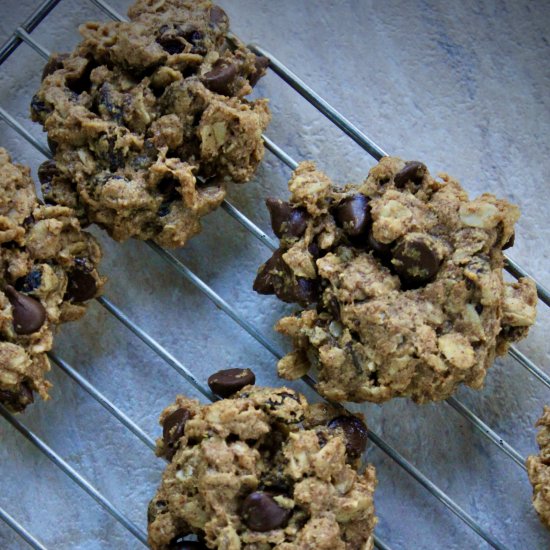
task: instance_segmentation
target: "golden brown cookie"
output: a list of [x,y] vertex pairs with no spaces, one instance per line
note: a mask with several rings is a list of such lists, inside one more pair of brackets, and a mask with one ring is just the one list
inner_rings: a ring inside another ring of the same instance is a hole
[[289,182],[290,202],[267,199],[274,231],[280,239],[280,247],[260,269],[253,288],[263,294],[276,294],[280,299],[303,306],[297,314],[279,320],[277,330],[293,339],[295,350],[278,363],[279,374],[286,379],[300,378],[312,368],[318,372],[318,389],[328,400],[381,402],[397,396],[408,396],[418,402],[445,399],[462,383],[479,389],[496,355],[505,353],[510,343],[524,337],[535,319],[537,298],[534,282],[525,278],[511,284],[503,281],[503,248],[510,246],[519,214],[518,207],[487,193],[471,201],[458,182],[446,174],[435,180],[423,164],[385,156],[362,184],[337,187],[311,163],[301,163]]
[[543,524],[550,529],[550,407],[545,405],[542,417],[537,421],[536,426],[540,427],[537,437],[537,441],[540,451],[538,455],[529,456],[526,461],[529,479],[533,487],[533,505],[539,516]]
[[[190,547],[233,550],[267,548],[290,550],[300,548],[365,550],[373,548],[373,531],[375,523],[373,496],[376,481],[374,467],[369,465],[361,474],[358,470],[359,460],[367,441],[366,427],[358,417],[339,413],[324,405],[309,405],[303,396],[287,388],[261,388],[248,385],[233,396],[208,405],[180,396],[162,414],[163,438],[158,440],[158,453],[170,460],[157,493],[148,507],[149,543],[153,550]],[[199,538],[197,543],[184,542],[190,537]]]
[[201,218],[219,206],[225,197],[225,181],[244,182],[251,178],[264,153],[262,133],[271,118],[266,99],[249,101],[245,99],[265,71],[267,60],[256,56],[240,43],[231,43],[227,37],[229,21],[222,9],[207,1],[164,0],[160,1],[138,0],[129,10],[130,22],[87,23],[80,28],[83,40],[72,54],[53,55],[45,68],[43,82],[31,105],[32,119],[41,123],[47,132],[55,159],[44,165],[40,178],[44,195],[51,203],[74,208],[83,224],[96,223],[107,230],[113,238],[120,241],[130,238],[151,239],[164,246],[177,247],[199,232]]
[[98,244],[90,234],[83,232],[72,210],[66,207],[39,204],[29,168],[12,163],[6,150],[0,148],[0,402],[17,413],[33,402],[33,391],[46,400],[51,384],[43,378],[50,367],[46,352],[51,349],[55,327],[61,323],[78,319],[84,314],[87,301],[98,295],[104,282],[96,270],[102,254]]

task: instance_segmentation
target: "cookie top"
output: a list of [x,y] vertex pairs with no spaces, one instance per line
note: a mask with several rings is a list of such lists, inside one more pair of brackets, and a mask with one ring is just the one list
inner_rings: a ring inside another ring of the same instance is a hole
[[12,163],[6,150],[0,148],[0,402],[17,413],[33,402],[33,392],[37,392],[45,399],[50,385],[43,377],[50,367],[46,354],[51,348],[55,326],[61,323],[78,319],[84,314],[87,301],[98,294],[104,282],[96,270],[102,254],[98,244],[90,234],[83,232],[72,210],[62,206],[47,206],[39,204],[29,168]]
[[170,460],[157,493],[148,507],[149,543],[153,550],[186,547],[183,542],[189,536],[198,536],[197,548],[275,548],[282,550],[301,548],[332,549],[372,549],[375,522],[373,496],[376,480],[373,466],[367,466],[363,473],[358,472],[359,458],[366,445],[366,427],[357,416],[344,416],[325,405],[309,405],[303,396],[287,388],[262,388],[249,385],[231,397],[208,405],[180,396],[162,414],[163,438],[158,441],[158,453]]
[[363,184],[337,187],[310,162],[301,164],[289,180],[290,202],[268,199],[273,228],[280,240],[280,247],[260,269],[254,284],[255,290],[304,307],[298,314],[280,319],[276,329],[294,340],[295,350],[278,363],[279,375],[289,379],[301,377],[313,366],[318,372],[318,389],[328,400],[381,402],[396,396],[409,396],[418,402],[445,399],[462,383],[479,389],[496,354],[503,354],[511,342],[525,336],[535,318],[537,298],[534,282],[527,279],[505,284],[502,277],[503,249],[511,244],[519,211],[517,207],[486,193],[471,201],[458,182],[445,173],[436,181],[423,164],[385,156],[370,172]]
[[550,406],[545,406],[542,417],[537,421],[536,426],[540,427],[537,437],[537,442],[541,452],[537,455],[529,456],[526,461],[529,479],[533,487],[533,505],[544,525],[550,529]]
[[32,119],[44,125],[55,160],[46,164],[40,177],[44,196],[48,202],[74,208],[83,224],[98,223],[117,241],[129,238],[151,239],[166,247],[181,246],[200,230],[200,218],[220,205],[225,195],[225,181],[245,182],[251,178],[264,153],[262,133],[271,118],[266,100],[248,101],[244,98],[265,72],[268,60],[256,56],[240,43],[230,42],[227,37],[229,21],[222,9],[207,1],[166,0],[162,2],[139,0],[129,9],[130,22],[86,23],[79,29],[84,38],[72,54],[54,54],[44,69],[43,82],[31,105]]

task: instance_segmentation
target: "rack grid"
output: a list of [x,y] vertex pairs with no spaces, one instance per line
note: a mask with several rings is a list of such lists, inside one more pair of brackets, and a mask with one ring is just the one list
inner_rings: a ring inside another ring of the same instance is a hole
[[[262,47],[252,44],[248,47],[256,53],[269,58],[269,68],[320,112],[325,117],[375,159],[379,159],[388,154],[336,110],[272,54]],[[132,534],[142,545],[147,545],[146,535],[143,530],[129,519],[64,459],[4,407],[0,403],[0,415],[28,440]],[[378,434],[369,429],[369,439],[445,506],[492,547],[502,549],[507,548],[441,489]],[[188,281],[273,355],[277,359],[283,355],[276,345],[173,254],[152,242],[147,242],[150,249]],[[217,399],[208,388],[187,368],[109,299],[103,296],[96,299],[98,303],[184,378],[189,384],[210,401]],[[0,67],[24,43],[46,60],[51,53],[30,34],[62,0],[45,0],[22,25],[15,29],[10,37],[0,48]],[[62,358],[52,351],[49,359],[151,450],[155,448],[153,439]],[[493,443],[519,467],[525,470],[525,458],[459,400],[453,396],[445,402],[466,420],[483,436]],[[269,249],[277,249],[276,242],[226,199],[221,208]],[[47,158],[52,158],[48,147],[34,136],[14,117],[0,106],[0,119],[18,133],[33,147]],[[550,389],[550,376],[513,345],[508,353],[541,383]],[[34,549],[46,549],[38,539],[0,506],[0,518]],[[288,168],[295,169],[299,163],[266,136],[263,136],[266,148]],[[126,20],[104,0],[87,0],[114,20]],[[530,276],[524,268],[507,256],[505,268],[514,277]],[[550,292],[539,282],[535,279],[539,300],[550,307]],[[376,535],[375,546],[382,550],[391,548]],[[315,391],[314,380],[307,375],[302,380]]]

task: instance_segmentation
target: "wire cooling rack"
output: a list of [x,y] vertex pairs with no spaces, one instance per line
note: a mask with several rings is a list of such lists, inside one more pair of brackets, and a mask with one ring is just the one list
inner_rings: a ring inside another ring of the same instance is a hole
[[[136,539],[136,547],[146,544],[146,532],[111,502],[61,456],[25,425],[23,416],[15,417],[0,404],[0,413],[9,424],[37,448],[65,474],[102,507]],[[470,529],[491,547],[501,549],[508,548],[505,542],[499,540],[470,513],[460,506],[426,475],[377,433],[369,429],[369,440],[409,475],[462,521],[465,529]],[[270,59],[270,69],[376,160],[387,154],[381,148],[345,118],[268,51],[256,45],[250,45],[251,50]],[[176,256],[153,243],[147,243],[151,250],[202,293],[277,359],[283,355],[274,342],[240,314],[237,309],[217,293]],[[208,387],[195,377],[193,373],[105,295],[96,301],[187,381],[192,387],[209,400],[215,399]],[[152,438],[59,355],[51,352],[51,361],[111,414],[146,446],[153,450],[155,446]],[[22,43],[26,44],[46,60],[50,52],[31,34],[57,5],[62,0],[46,0],[36,10],[12,35],[0,49],[0,67],[14,54]],[[457,398],[451,397],[445,402],[471,424],[481,437],[486,438],[520,468],[525,470],[524,457]],[[277,247],[276,242],[226,199],[221,208],[272,251]],[[52,158],[48,147],[30,133],[18,119],[0,106],[0,119],[16,131],[32,146],[47,158]],[[24,526],[4,508],[0,506],[0,518],[33,548],[42,549],[46,548],[32,532],[33,524]],[[541,383],[550,389],[550,376],[513,345],[509,354]],[[265,147],[287,167],[294,169],[298,162],[265,135]],[[125,19],[104,0],[88,0],[115,21]],[[528,276],[527,272],[510,258],[506,258],[506,269],[513,277]],[[550,293],[537,281],[538,299],[546,306],[550,306]],[[378,549],[389,549],[389,545],[377,536],[374,543]],[[304,382],[314,389],[313,379],[305,376]]]

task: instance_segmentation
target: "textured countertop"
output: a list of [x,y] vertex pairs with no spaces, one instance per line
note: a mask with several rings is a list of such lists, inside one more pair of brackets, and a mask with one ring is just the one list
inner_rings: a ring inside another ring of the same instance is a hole
[[[545,284],[550,286],[548,204],[550,177],[549,137],[550,133],[550,3],[508,0],[454,2],[345,0],[306,1],[228,0],[221,2],[231,16],[233,30],[246,41],[255,41],[267,48],[389,153],[426,162],[432,172],[446,171],[458,178],[472,195],[488,190],[518,203],[523,213],[511,255]],[[524,472],[445,403],[417,406],[403,399],[384,404],[362,406],[370,425],[509,549],[549,548],[550,534],[540,525],[530,503],[531,489]],[[105,247],[104,273],[111,277],[105,294],[202,380],[209,372],[231,366],[247,366],[257,371],[259,384],[276,383],[273,357],[140,241],[117,245],[95,230]],[[147,503],[158,483],[162,464],[147,448],[54,366],[50,377],[55,385],[50,402],[36,404],[20,419],[144,529]],[[131,549],[141,547],[132,536],[2,419],[0,423],[1,505],[50,549]],[[158,437],[157,414],[180,392],[195,394],[184,380],[95,302],[82,322],[62,328],[54,349],[150,435]],[[252,293],[251,286],[258,264],[269,256],[268,250],[221,210],[205,219],[204,232],[176,255],[262,332],[283,347],[288,344],[272,332],[273,322],[290,307]],[[379,479],[376,501],[379,523],[376,533],[394,549],[484,548],[488,545],[372,444],[368,456],[377,467]],[[257,90],[271,98],[274,120],[267,134],[297,160],[315,159],[340,183],[362,179],[374,161],[271,72]],[[457,396],[524,456],[536,450],[533,425],[550,393],[510,357],[497,360],[481,393],[462,388]],[[27,120],[29,101],[38,85],[42,59],[24,44],[0,71],[0,106],[15,114],[33,134],[43,140],[40,129]],[[284,197],[289,170],[269,153],[253,182],[231,190],[231,200],[262,228],[270,227],[262,199],[269,195]],[[68,50],[77,42],[77,23],[106,16],[86,0],[63,0],[33,34],[48,49]],[[548,334],[550,318],[546,307],[541,304],[538,322],[520,348],[550,373]],[[0,0],[0,41],[40,3],[36,0]],[[12,130],[0,122],[0,145],[9,148],[17,160],[32,165],[34,175],[42,157]],[[0,548],[19,549],[27,546],[0,521]],[[115,0],[111,4],[124,13],[128,2]]]

